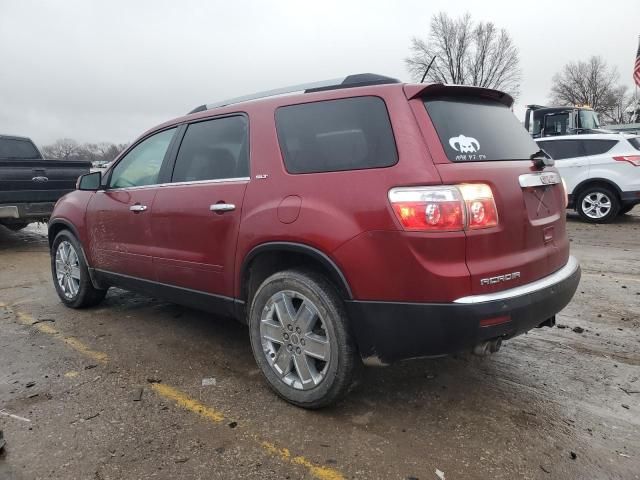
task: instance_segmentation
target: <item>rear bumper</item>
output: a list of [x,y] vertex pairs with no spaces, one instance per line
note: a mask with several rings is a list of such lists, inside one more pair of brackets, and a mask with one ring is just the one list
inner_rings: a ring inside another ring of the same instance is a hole
[[31,219],[42,219],[50,217],[56,202],[39,202],[37,203],[26,203],[4,204],[0,204],[0,220],[10,221],[14,220]]
[[[578,262],[574,257],[570,257],[568,262],[562,269],[547,277],[523,286],[487,295],[480,295],[461,298],[452,303],[440,304],[358,301],[347,301],[347,308],[361,356],[366,364],[383,365],[407,358],[444,355],[470,349],[482,341],[498,337],[507,339],[526,332],[540,325],[561,311],[571,300],[579,283],[581,272]],[[481,326],[481,321],[498,317],[509,317],[508,322],[490,326]]]
[[628,206],[640,204],[640,191],[629,191],[621,193],[621,203],[626,206]]

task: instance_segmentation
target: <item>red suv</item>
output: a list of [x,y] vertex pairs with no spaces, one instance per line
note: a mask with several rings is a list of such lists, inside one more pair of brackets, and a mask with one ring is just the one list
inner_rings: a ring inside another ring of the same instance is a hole
[[49,225],[53,278],[60,299],[71,308],[86,307],[101,302],[110,286],[131,289],[247,322],[254,356],[271,387],[286,400],[302,407],[315,408],[334,402],[349,389],[359,364],[382,365],[413,357],[437,356],[468,349],[484,354],[498,350],[501,341],[543,325],[553,326],[555,316],[571,300],[580,279],[580,266],[570,254],[565,222],[566,193],[551,160],[546,159],[509,109],[514,100],[503,92],[481,88],[435,84],[405,84],[379,75],[361,74],[339,80],[274,91],[196,108],[192,113],[149,130],[128,148],[104,174],[92,173],[79,178],[77,190],[58,201]]

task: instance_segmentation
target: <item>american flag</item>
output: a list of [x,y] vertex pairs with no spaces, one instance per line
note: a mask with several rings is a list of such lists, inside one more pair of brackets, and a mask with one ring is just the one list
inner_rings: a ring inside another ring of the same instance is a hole
[[640,86],[640,36],[639,39],[639,43],[638,50],[636,56],[634,69],[633,74],[634,80],[636,84],[636,85]]

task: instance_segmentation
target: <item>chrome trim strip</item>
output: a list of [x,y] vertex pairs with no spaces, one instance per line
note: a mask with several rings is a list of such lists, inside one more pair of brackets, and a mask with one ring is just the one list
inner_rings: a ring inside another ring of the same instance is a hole
[[215,179],[195,181],[169,182],[159,184],[131,187],[114,188],[103,190],[98,190],[98,192],[113,191],[126,191],[137,190],[175,186],[185,186],[189,185],[226,183],[246,181],[245,182],[250,181],[250,177],[233,177],[235,178]]
[[554,172],[542,172],[544,173],[530,174],[524,174],[519,176],[519,183],[522,188],[541,186],[552,185],[557,184],[561,182],[561,178],[559,174]]
[[474,304],[486,302],[504,300],[521,296],[552,286],[568,278],[576,272],[579,268],[579,264],[577,260],[574,256],[570,256],[566,265],[559,270],[548,276],[528,284],[502,291],[488,294],[477,295],[462,297],[452,302],[459,304]]

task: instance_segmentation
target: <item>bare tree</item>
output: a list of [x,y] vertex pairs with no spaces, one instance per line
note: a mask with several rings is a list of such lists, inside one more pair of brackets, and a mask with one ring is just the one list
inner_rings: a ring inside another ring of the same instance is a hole
[[42,152],[45,158],[64,160],[70,160],[76,158],[80,145],[75,140],[68,138],[62,138],[64,139],[59,139],[55,142],[42,148]]
[[433,58],[437,58],[425,78],[432,82],[436,82],[478,86],[503,90],[515,97],[519,92],[521,76],[518,50],[507,31],[497,27],[491,22],[474,22],[469,14],[457,18],[450,18],[444,11],[432,16],[429,33],[426,39],[414,37],[411,43],[411,54],[405,61],[409,72],[414,80],[419,81]]
[[115,144],[107,142],[78,144],[74,139],[65,138],[58,140],[52,144],[42,147],[42,152],[45,158],[51,159],[68,160],[84,160],[94,162],[109,162],[116,158],[118,154],[124,150],[128,145],[126,144]]
[[560,73],[554,74],[550,97],[553,103],[564,105],[586,105],[603,114],[612,109],[612,104],[618,96],[615,89],[621,88],[617,85],[619,75],[615,67],[609,68],[605,60],[598,56],[593,56],[587,61],[572,62],[564,66]]
[[607,123],[616,124],[625,123],[632,120],[629,117],[633,116],[629,113],[629,109],[635,102],[633,96],[628,93],[629,88],[625,85],[619,85],[611,90],[610,95],[604,100],[605,107],[601,113]]

